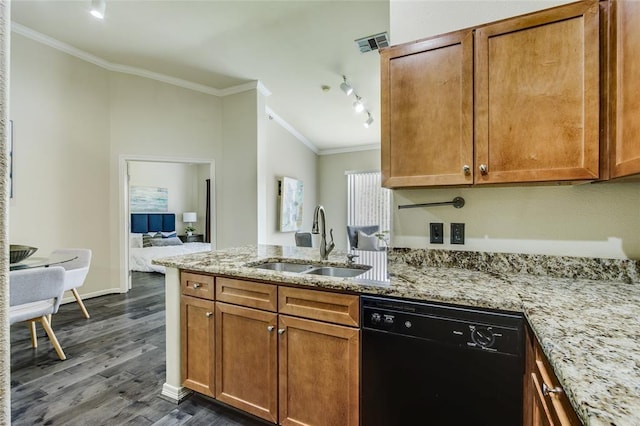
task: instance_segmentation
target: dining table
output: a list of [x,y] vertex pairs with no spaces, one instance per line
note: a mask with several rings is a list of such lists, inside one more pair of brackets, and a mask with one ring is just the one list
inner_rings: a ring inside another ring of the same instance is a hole
[[17,270],[29,269],[33,268],[54,266],[63,264],[77,259],[77,256],[73,255],[57,253],[53,253],[48,257],[29,257],[19,262],[13,263],[9,266],[10,271]]

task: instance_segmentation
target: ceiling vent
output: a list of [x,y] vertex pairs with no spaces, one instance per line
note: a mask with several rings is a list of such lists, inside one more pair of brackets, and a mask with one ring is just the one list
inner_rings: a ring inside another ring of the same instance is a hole
[[387,47],[389,46],[388,34],[385,32],[354,40],[356,43],[361,53],[365,53],[370,51],[377,50],[380,48]]

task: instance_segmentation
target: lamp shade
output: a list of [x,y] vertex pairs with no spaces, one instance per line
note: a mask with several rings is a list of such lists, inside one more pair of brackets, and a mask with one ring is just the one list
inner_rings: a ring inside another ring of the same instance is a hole
[[197,213],[195,212],[184,212],[183,215],[183,222],[191,223],[196,222],[197,222]]

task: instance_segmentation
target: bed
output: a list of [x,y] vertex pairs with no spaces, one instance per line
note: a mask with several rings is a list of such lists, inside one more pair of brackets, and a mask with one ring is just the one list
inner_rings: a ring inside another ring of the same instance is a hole
[[131,227],[129,255],[129,269],[132,271],[165,273],[165,267],[152,264],[152,259],[207,251],[211,251],[211,243],[184,243],[177,237],[175,227],[175,213],[131,213]]

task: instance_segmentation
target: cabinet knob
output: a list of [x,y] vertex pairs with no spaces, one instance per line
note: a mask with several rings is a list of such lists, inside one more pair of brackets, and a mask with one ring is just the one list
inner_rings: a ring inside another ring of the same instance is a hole
[[280,328],[282,329],[278,329],[278,331],[277,331],[279,335],[280,335],[284,334],[285,330],[284,328]]
[[194,289],[197,289],[202,285],[198,283],[194,283],[193,286]]
[[555,387],[551,388],[552,387],[547,386],[547,384],[543,382],[542,387],[542,391],[544,396],[547,396],[551,394],[558,394],[563,393],[563,389],[559,387]]
[[462,169],[465,175],[470,175],[471,171],[471,167],[468,165],[464,165]]
[[486,164],[481,164],[479,167],[481,174],[486,175],[488,170],[488,168]]
[[275,328],[275,326],[271,325],[267,327],[268,332],[272,332]]
[[212,316],[213,314],[213,312],[206,312],[206,317],[208,318]]

